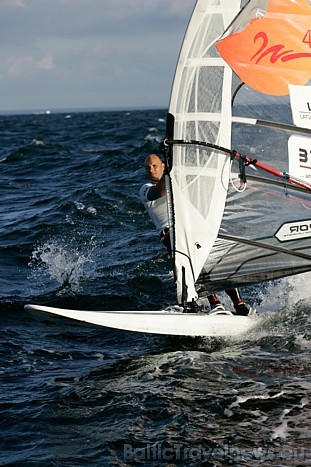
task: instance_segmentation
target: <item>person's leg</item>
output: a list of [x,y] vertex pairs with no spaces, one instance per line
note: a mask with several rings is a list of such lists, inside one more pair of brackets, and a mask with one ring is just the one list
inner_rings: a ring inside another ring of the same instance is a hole
[[164,228],[161,232],[160,234],[160,238],[162,243],[165,247],[170,256],[172,255],[172,252],[170,239],[169,230],[168,228]]
[[224,308],[216,294],[212,294],[207,297],[209,301],[210,305],[211,311],[222,310],[224,310]]
[[229,289],[225,290],[225,291],[232,301],[235,309],[236,311],[236,315],[247,316],[249,312],[249,310],[245,304],[244,301],[241,296],[239,291],[236,287],[235,289]]

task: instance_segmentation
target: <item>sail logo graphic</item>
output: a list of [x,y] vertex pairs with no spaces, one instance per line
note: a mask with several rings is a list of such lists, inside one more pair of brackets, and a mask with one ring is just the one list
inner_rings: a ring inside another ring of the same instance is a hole
[[311,30],[308,30],[306,34],[303,39],[303,43],[309,44],[310,49],[311,47]]
[[[259,58],[256,60],[256,64],[260,63],[266,56],[270,55],[270,62],[273,64],[279,60],[285,62],[290,60],[294,60],[306,57],[307,58],[311,58],[311,52],[302,52],[296,53],[291,49],[282,51],[286,46],[281,44],[274,45],[268,48],[269,42],[268,35],[264,32],[258,32],[254,38],[254,43],[256,43],[258,39],[262,39],[263,44],[257,52],[251,57],[250,62],[259,54],[260,54]],[[310,36],[310,29],[305,37],[308,35]],[[307,43],[305,40],[303,42]],[[310,47],[310,43],[308,42]]]
[[[296,126],[307,128],[311,130],[311,86],[305,86],[289,85],[290,102],[292,111],[293,121]],[[306,149],[311,146],[311,142],[309,142]]]
[[290,222],[282,225],[275,234],[275,236],[280,242],[284,242],[292,240],[298,240],[305,239],[311,237],[311,220],[306,220],[304,221]]
[[288,141],[289,172],[290,175],[297,177],[309,183],[311,182],[311,138],[306,137],[291,135]]
[[289,94],[288,84],[303,85],[308,83],[311,78],[311,33],[310,26],[311,6],[309,0],[270,0],[266,11],[263,16],[252,18],[242,31],[238,16],[231,27],[240,32],[228,33],[217,42],[217,48],[220,54],[240,78],[245,83],[257,91],[271,95],[281,96]]

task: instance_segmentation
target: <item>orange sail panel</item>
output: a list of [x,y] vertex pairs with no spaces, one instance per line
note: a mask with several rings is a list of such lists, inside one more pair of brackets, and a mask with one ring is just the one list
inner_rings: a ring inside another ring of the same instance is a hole
[[[311,78],[311,6],[309,0],[269,0],[266,13],[258,8],[255,15],[242,30],[230,33],[230,28],[218,43],[217,48],[222,57],[231,67],[243,82],[259,92],[271,95],[281,96],[289,93],[288,84],[305,85]],[[234,22],[231,26],[231,32],[237,26]],[[236,22],[240,21],[238,16]]]

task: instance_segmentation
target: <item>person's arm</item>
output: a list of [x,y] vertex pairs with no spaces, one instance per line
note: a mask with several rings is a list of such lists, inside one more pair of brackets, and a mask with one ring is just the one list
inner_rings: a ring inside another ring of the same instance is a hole
[[158,182],[155,187],[155,189],[158,195],[158,197],[161,197],[165,195],[166,193],[165,176],[165,174],[163,174],[161,178]]
[[164,173],[163,175],[156,185],[146,184],[142,187],[141,192],[141,198],[144,202],[149,201],[153,201],[157,199],[158,199],[166,194],[165,178]]

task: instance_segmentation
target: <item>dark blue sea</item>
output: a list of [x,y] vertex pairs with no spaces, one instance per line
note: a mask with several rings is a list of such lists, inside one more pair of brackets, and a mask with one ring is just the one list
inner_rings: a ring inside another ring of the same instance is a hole
[[145,178],[143,163],[148,154],[156,151],[165,131],[166,110],[61,113],[34,115],[0,116],[0,167],[1,187],[0,210],[0,320],[1,324],[0,365],[0,411],[1,417],[0,466],[124,466],[133,465],[156,466],[168,465],[215,466],[310,466],[311,411],[310,356],[311,319],[310,275],[303,275],[242,289],[245,300],[265,316],[265,326],[241,340],[198,338],[177,338],[118,331],[23,310],[26,303],[36,303],[74,309],[111,310],[159,309],[176,302],[171,264],[138,197],[138,191]]

